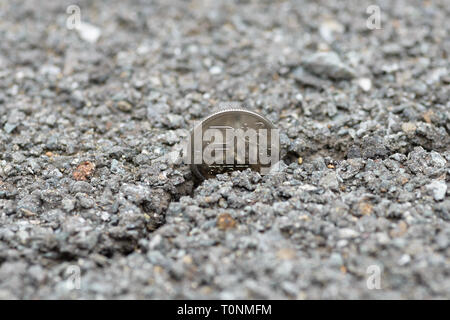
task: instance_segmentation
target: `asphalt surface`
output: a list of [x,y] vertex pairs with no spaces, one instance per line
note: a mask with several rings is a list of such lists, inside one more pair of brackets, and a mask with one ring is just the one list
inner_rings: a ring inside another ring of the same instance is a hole
[[[202,298],[225,299],[322,299],[435,299],[450,298],[450,72],[450,1],[167,1],[39,1],[14,1],[0,0],[0,299],[67,299],[88,298],[141,299]],[[252,171],[238,172],[197,183],[181,160],[181,150],[192,124],[230,100],[266,116],[280,129],[283,150],[281,171],[264,177]],[[367,8],[376,3],[381,11],[380,30],[367,28]],[[73,11],[65,12],[73,3],[81,9],[81,25],[72,29]]]

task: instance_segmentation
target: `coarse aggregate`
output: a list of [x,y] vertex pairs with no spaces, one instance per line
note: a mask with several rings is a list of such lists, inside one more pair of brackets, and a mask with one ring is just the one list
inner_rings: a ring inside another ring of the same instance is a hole
[[[0,299],[450,299],[450,4],[449,0],[417,1],[237,1],[200,0],[104,1],[0,1]],[[282,158],[280,171],[264,176],[252,171],[234,172],[198,183],[180,155],[192,125],[211,113],[218,105],[234,102],[269,118],[281,130]],[[376,4],[381,10],[381,30],[367,28],[368,6]],[[80,7],[82,25],[77,29],[68,28],[68,6]],[[380,287],[373,287],[373,270],[380,270]],[[79,287],[73,284],[79,270]]]

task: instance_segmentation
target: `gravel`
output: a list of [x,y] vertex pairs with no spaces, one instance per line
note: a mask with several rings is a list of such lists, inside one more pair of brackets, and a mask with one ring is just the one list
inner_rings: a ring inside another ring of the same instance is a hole
[[[46,1],[37,6],[34,1],[0,1],[0,275],[0,299],[76,299],[80,298],[151,299],[171,298],[250,299],[438,299],[450,299],[450,83],[449,1],[379,1],[382,30],[369,30],[366,25],[368,1],[329,2],[325,1],[95,1]],[[249,171],[221,175],[201,183],[195,182],[188,166],[181,162],[181,152],[191,127],[219,105],[232,101],[265,115],[281,129],[282,159],[281,171],[265,176]],[[67,6],[75,4],[81,9],[81,28],[67,29]],[[368,286],[374,270],[380,270],[380,288]]]

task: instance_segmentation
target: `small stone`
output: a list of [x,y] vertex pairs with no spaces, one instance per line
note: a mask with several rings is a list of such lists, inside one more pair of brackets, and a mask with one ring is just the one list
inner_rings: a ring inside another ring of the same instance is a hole
[[324,78],[328,78],[336,80],[348,80],[354,78],[355,74],[353,70],[342,62],[339,57],[335,52],[318,52],[305,60],[304,65],[305,69],[320,77]]
[[115,159],[112,159],[110,167],[111,172],[114,173],[118,174],[122,174],[126,171],[123,168],[122,163]]
[[63,208],[66,212],[71,212],[75,207],[76,201],[77,200],[73,199],[66,198],[62,200],[62,204]]
[[352,229],[347,228],[343,228],[338,231],[338,234],[339,238],[344,239],[354,238],[358,236],[359,236],[359,232],[356,231]]
[[83,94],[80,90],[77,90],[73,91],[70,97],[70,101],[71,103],[74,107],[79,109],[83,107],[86,103],[85,98]]
[[433,110],[429,109],[431,110],[426,111],[422,116],[425,121],[425,122],[430,124],[432,121],[431,117],[432,117],[434,113],[433,114]]
[[389,237],[386,233],[378,232],[376,235],[377,242],[380,244],[385,245],[389,243],[390,242],[390,238]]
[[81,21],[79,24],[78,28],[76,28],[81,39],[82,39],[87,42],[92,43],[98,42],[97,41],[101,35],[101,29],[96,26],[86,22]]
[[300,166],[303,162],[303,159],[304,158],[300,157],[298,159],[298,163]]
[[387,64],[382,66],[382,71],[388,74],[393,73],[399,70],[399,65],[396,63],[392,63],[394,64]]
[[75,196],[77,196],[79,203],[82,208],[89,209],[95,206],[95,201],[85,194],[83,193],[79,193]]
[[230,214],[226,213],[225,213],[218,216],[216,224],[217,228],[221,230],[226,230],[230,229],[235,228],[237,224],[236,222]]
[[93,173],[95,169],[95,164],[89,161],[85,161],[80,164],[77,167],[73,174],[74,179],[78,181],[86,181],[88,177],[90,177]]
[[215,66],[211,67],[209,71],[211,73],[209,74],[215,75],[220,74],[222,72],[222,68],[218,66]]
[[129,102],[122,100],[117,103],[117,108],[122,111],[125,112],[130,112],[132,110],[132,106]]
[[336,244],[338,248],[342,248],[348,245],[348,240],[342,239],[340,240],[339,240]]
[[444,199],[446,194],[447,188],[446,182],[444,181],[438,181],[436,180],[431,183],[427,185],[426,184],[426,189],[431,192],[432,192],[433,196],[436,201],[440,201]]
[[39,71],[42,75],[55,78],[60,75],[61,71],[61,70],[58,66],[54,65],[43,65],[40,69]]
[[75,193],[80,193],[80,192],[84,193],[88,193],[92,192],[93,188],[92,187],[88,182],[82,181],[78,181],[74,183],[71,189],[72,192]]
[[319,88],[325,87],[329,85],[329,81],[318,77],[307,71],[301,66],[300,66],[293,70],[292,76],[296,81],[296,82],[304,86],[309,86]]
[[180,115],[171,113],[167,115],[167,124],[169,128],[173,128],[173,129],[181,127],[184,121],[184,118]]
[[45,280],[46,275],[44,269],[39,265],[33,265],[28,269],[28,273],[36,282],[41,283]]
[[343,265],[343,261],[342,257],[340,253],[335,252],[333,253],[332,253],[329,259],[329,261],[332,266],[341,267]]
[[360,158],[361,156],[361,149],[358,145],[354,144],[350,146],[347,152],[347,158],[349,159]]
[[157,234],[150,240],[149,245],[148,245],[150,250],[154,250],[160,247],[161,244],[163,239],[162,239],[161,235]]
[[358,206],[359,212],[360,214],[365,215],[370,215],[372,213],[373,209],[373,205],[367,202],[363,201],[361,202],[360,202]]
[[25,208],[20,208],[20,209],[24,215],[24,216],[28,217],[32,217],[36,215],[36,213],[32,211]]
[[359,87],[365,92],[369,92],[372,87],[372,83],[371,79],[367,78],[359,78],[357,82]]
[[183,263],[189,265],[191,265],[193,262],[193,260],[191,256],[189,255],[185,255],[182,259]]
[[63,177],[63,175],[60,170],[59,171],[56,167],[55,169],[50,171],[48,174],[49,177],[59,178]]
[[300,93],[299,93],[295,95],[295,99],[300,102],[302,102],[304,99],[303,95]]
[[407,122],[402,124],[402,130],[406,133],[408,134],[413,133],[415,132],[417,127],[416,126],[415,124],[410,122]]
[[344,32],[345,28],[342,24],[335,20],[330,19],[326,19],[325,21],[320,24],[319,31],[320,34],[325,41],[329,43],[335,40],[335,34],[340,34]]
[[167,104],[163,103],[154,103],[156,104],[152,104],[148,105],[147,110],[147,118],[153,123],[159,123],[162,121],[162,117],[170,112],[170,108]]
[[415,94],[415,95],[419,97],[422,96],[426,95],[426,94],[428,91],[427,85],[423,82],[422,81],[418,81],[412,85],[411,89]]
[[400,54],[403,50],[402,46],[400,44],[396,43],[386,43],[382,48],[383,53],[387,56],[395,56]]
[[434,151],[431,151],[430,154],[431,158],[431,162],[432,162],[434,166],[442,168],[445,167],[445,166],[447,162],[440,154]]
[[278,250],[276,254],[278,259],[283,260],[292,260],[296,258],[296,252],[294,249],[290,248],[283,248],[279,250]]
[[4,131],[9,134],[12,133],[17,126],[17,124],[13,124],[8,122],[4,125]]
[[394,238],[403,236],[407,231],[408,227],[407,225],[404,221],[400,221],[395,229],[390,232],[390,236]]
[[398,260],[398,264],[401,266],[403,266],[407,264],[411,261],[411,259],[410,255],[406,254],[405,254]]
[[408,178],[404,177],[402,178],[401,178],[400,182],[403,186],[404,185],[410,180]]
[[337,190],[339,186],[339,184],[337,180],[336,173],[333,171],[329,171],[320,179],[319,184],[325,188],[328,188],[333,190]]
[[368,137],[364,137],[361,145],[362,151],[361,149],[361,154],[363,158],[369,158],[384,157],[388,154],[388,150],[385,143],[384,139],[379,136],[366,136]]

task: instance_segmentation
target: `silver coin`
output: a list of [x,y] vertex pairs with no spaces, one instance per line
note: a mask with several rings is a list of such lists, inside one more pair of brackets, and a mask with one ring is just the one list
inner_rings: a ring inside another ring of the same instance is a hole
[[278,129],[266,118],[252,111],[241,109],[229,109],[217,112],[207,117],[195,126],[191,132],[187,151],[191,169],[195,175],[202,180],[213,177],[218,174],[238,170],[250,169],[266,175],[274,164],[278,162],[280,154]]

